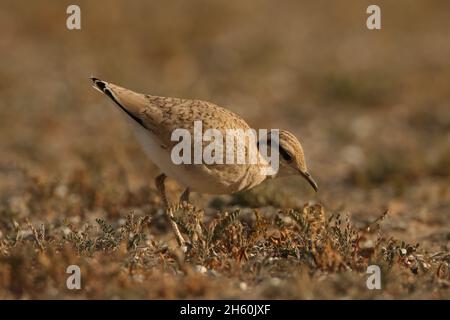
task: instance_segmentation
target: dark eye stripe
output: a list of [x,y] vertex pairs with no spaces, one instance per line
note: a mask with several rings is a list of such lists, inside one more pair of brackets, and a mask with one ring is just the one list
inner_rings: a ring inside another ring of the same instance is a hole
[[290,153],[280,146],[279,149],[279,151],[281,155],[285,161],[290,162],[292,161],[292,157]]

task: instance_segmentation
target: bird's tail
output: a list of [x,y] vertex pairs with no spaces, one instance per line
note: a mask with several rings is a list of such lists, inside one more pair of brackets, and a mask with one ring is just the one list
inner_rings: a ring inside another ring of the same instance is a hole
[[93,83],[92,87],[97,90],[101,92],[102,93],[106,93],[105,90],[107,90],[108,83],[99,79],[94,77],[90,77],[90,78],[93,82]]
[[94,77],[90,77],[93,83],[93,88],[102,93],[106,95],[114,101],[117,106],[121,109],[129,116],[134,120],[145,127],[143,120],[141,117],[141,111],[143,107],[145,107],[146,100],[143,94],[140,94],[122,87],[107,82]]

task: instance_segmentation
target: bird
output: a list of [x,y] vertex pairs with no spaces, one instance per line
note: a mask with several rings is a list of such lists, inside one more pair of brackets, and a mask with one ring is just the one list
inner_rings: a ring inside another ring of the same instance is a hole
[[[189,202],[190,191],[208,194],[230,194],[250,189],[271,178],[296,175],[303,177],[317,193],[318,189],[317,184],[308,171],[302,145],[295,135],[286,130],[279,130],[278,143],[279,161],[279,168],[275,174],[269,175],[262,170],[267,164],[262,161],[257,163],[214,163],[210,164],[174,163],[171,151],[178,142],[172,140],[172,133],[177,129],[184,129],[190,133],[194,133],[194,121],[201,121],[203,131],[213,129],[225,134],[226,130],[248,130],[252,129],[243,118],[231,111],[214,103],[201,100],[165,97],[139,93],[91,76],[93,88],[108,96],[121,111],[133,129],[138,140],[149,158],[162,172],[155,178],[155,185],[160,195],[165,212],[179,246],[185,249],[187,242],[183,237],[174,219],[173,211],[166,195],[165,186],[165,181],[168,176],[174,179],[184,188],[180,198],[180,203]],[[249,153],[250,147],[255,147],[260,152],[259,141],[245,140],[245,155]],[[270,146],[271,134],[268,138]]]

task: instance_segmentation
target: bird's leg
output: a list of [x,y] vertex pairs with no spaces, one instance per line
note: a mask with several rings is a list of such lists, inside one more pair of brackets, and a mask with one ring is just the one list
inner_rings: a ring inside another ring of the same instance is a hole
[[160,194],[165,210],[166,209],[170,206],[169,205],[166,195],[165,191],[165,187],[164,183],[167,176],[163,173],[162,173],[155,178],[155,184],[157,189]]
[[166,178],[166,174],[162,173],[155,178],[155,185],[161,196],[166,214],[171,225],[172,229],[175,234],[177,241],[180,246],[180,247],[185,248],[186,244],[184,238],[183,238],[175,221],[174,222],[173,208],[170,207],[166,195],[164,182]]
[[180,202],[182,205],[185,201],[185,203],[189,203],[189,200],[190,190],[188,186],[183,192],[180,197]]

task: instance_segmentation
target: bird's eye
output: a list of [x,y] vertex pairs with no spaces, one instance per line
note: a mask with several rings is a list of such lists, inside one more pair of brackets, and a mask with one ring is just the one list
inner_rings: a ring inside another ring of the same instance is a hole
[[292,155],[290,153],[280,146],[279,151],[284,160],[289,163],[292,162],[293,158],[292,160]]

